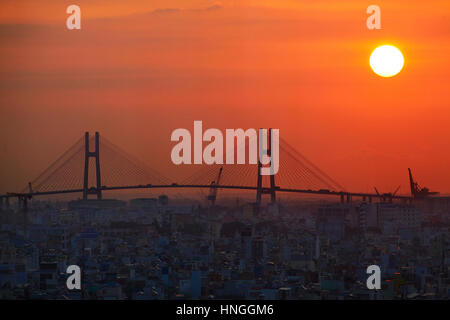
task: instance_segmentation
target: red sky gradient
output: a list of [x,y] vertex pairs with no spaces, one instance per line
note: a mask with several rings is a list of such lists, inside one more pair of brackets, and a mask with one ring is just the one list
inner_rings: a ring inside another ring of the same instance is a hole
[[[430,3],[412,0],[375,1],[381,8],[382,30],[367,30],[366,25],[366,7],[375,3],[358,0],[340,1],[274,0],[270,1],[144,0],[81,0],[74,2],[82,8],[82,30],[70,31],[66,29],[66,8],[72,1],[2,0],[0,4],[0,133],[1,141],[0,192],[19,190],[35,177],[86,131],[96,131],[170,177],[167,169],[171,151],[170,133],[177,128],[192,128],[194,120],[203,120],[204,128],[248,128],[268,127],[279,128],[281,136],[350,191],[372,192],[374,184],[383,192],[392,191],[401,183],[400,193],[408,193],[407,167],[411,167],[421,184],[444,193],[450,193],[450,63],[448,59],[450,55],[450,1],[437,0]],[[380,44],[394,44],[404,53],[405,65],[400,74],[392,78],[381,78],[372,72],[369,65],[369,54]]]

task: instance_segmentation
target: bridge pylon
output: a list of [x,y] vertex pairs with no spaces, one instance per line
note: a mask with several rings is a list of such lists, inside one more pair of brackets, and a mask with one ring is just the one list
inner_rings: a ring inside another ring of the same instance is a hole
[[[87,201],[89,193],[97,196],[97,199],[102,199],[101,180],[100,167],[99,138],[99,134],[97,131],[95,134],[95,149],[92,153],[90,150],[89,140],[89,132],[85,132],[85,165],[84,172],[83,195],[83,199]],[[89,188],[89,161],[91,157],[95,159],[96,181],[96,188]]]
[[[275,175],[269,175],[270,182],[270,186],[267,188],[263,187],[262,179],[263,177],[261,174],[262,163],[259,155],[258,157],[258,164],[257,168],[258,172],[257,179],[257,186],[256,201],[258,210],[261,204],[262,194],[270,194],[272,204],[276,202],[276,194]],[[272,128],[270,128],[268,134],[268,144],[267,155],[271,158],[272,146]]]

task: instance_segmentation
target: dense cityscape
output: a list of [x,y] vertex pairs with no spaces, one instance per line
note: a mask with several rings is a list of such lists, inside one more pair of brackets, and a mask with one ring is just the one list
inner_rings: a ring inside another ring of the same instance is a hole
[[[332,203],[321,200],[306,199],[301,202],[279,201],[258,206],[250,202],[228,201],[215,205],[189,201],[180,204],[166,194],[153,198],[138,198],[127,201],[111,199],[98,200],[46,201],[35,199],[29,202],[26,220],[18,203],[3,207],[0,216],[0,299],[90,299],[113,300],[194,299],[247,299],[252,300],[297,299],[355,300],[365,299],[450,299],[450,283],[449,202],[447,198],[434,198],[418,200],[411,203],[396,201]],[[80,266],[82,273],[82,290],[68,290],[66,286],[66,267],[74,264]],[[369,290],[366,285],[366,267],[375,264],[381,267],[382,286],[380,290]]]

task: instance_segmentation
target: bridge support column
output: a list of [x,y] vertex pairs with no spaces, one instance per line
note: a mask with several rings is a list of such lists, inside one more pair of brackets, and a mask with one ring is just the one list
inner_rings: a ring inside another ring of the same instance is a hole
[[[262,178],[261,171],[262,165],[259,153],[258,155],[258,164],[257,168],[258,172],[257,179],[257,184],[256,203],[258,210],[261,204],[262,194],[270,194],[272,203],[276,203],[276,193],[275,176],[271,174],[269,178],[270,180],[270,188],[263,188],[262,184]],[[267,154],[270,158],[272,149],[272,127],[268,131],[268,145]],[[261,134],[258,139],[262,139]],[[261,144],[261,141],[258,142]]]
[[362,199],[363,202],[366,202],[366,196],[363,196]]
[[96,163],[96,175],[97,193],[97,197],[98,199],[102,199],[101,182],[100,162],[99,154],[100,156],[99,149],[100,145],[99,138],[99,134],[97,131],[95,134],[95,151],[96,157],[95,155]]
[[89,158],[90,154],[89,145],[89,132],[86,132],[85,135],[85,163],[84,174],[83,193],[83,199],[86,200],[88,195],[88,190],[89,170]]
[[4,203],[4,198],[2,197],[0,197],[0,211],[3,211]]
[[257,168],[258,172],[257,177],[257,181],[256,200],[256,204],[259,209],[260,204],[261,204],[262,186],[262,175],[260,174],[262,166],[262,165],[259,159],[259,155],[258,158],[258,163]]
[[[84,174],[83,195],[83,199],[86,200],[89,194],[93,194],[97,195],[97,199],[102,199],[101,182],[100,163],[99,154],[99,134],[97,131],[95,134],[95,149],[92,153],[90,150],[89,143],[89,132],[85,132],[85,163]],[[96,164],[95,166],[96,170],[96,188],[89,188],[89,161],[91,157],[95,158]]]
[[351,195],[349,194],[347,194],[346,202],[349,203],[351,203]]
[[10,209],[10,204],[9,197],[6,197],[5,200],[5,206],[7,210]]
[[341,193],[340,196],[340,200],[341,204],[345,203],[345,198],[343,193]]

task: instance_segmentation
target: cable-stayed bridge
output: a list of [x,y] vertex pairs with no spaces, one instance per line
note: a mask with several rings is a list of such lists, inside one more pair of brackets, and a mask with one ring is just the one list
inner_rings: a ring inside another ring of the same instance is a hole
[[[198,171],[179,181],[174,181],[164,176],[97,133],[93,137],[86,133],[37,177],[33,180],[22,190],[0,195],[1,205],[9,206],[9,198],[17,198],[26,205],[27,199],[40,196],[62,194],[82,194],[84,199],[93,196],[101,200],[104,192],[114,190],[147,189],[167,188],[184,189],[206,188],[210,190],[226,189],[243,190],[253,190],[256,194],[256,204],[260,204],[263,195],[269,195],[272,202],[276,202],[276,194],[280,192],[331,196],[340,197],[340,202],[350,202],[352,198],[357,197],[370,202],[374,199],[382,201],[390,201],[397,199],[408,201],[412,197],[392,194],[377,194],[353,192],[349,192],[337,182],[321,170],[284,140],[280,139],[279,150],[279,170],[277,174],[272,176],[264,176],[260,174],[261,164],[238,164],[230,165],[226,164],[200,165]],[[217,192],[211,192],[214,199]]]

